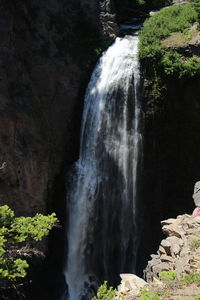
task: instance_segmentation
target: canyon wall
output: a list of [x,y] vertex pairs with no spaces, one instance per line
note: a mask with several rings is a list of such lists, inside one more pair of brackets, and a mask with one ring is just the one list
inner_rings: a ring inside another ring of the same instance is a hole
[[[190,214],[194,208],[194,204],[192,198],[194,183],[199,180],[200,160],[200,101],[199,96],[200,92],[199,77],[188,79],[165,78],[159,99],[155,97],[155,92],[152,85],[151,79],[146,76],[144,83],[143,107],[144,115],[144,155],[143,160],[140,197],[142,201],[139,203],[140,209],[141,222],[140,227],[142,232],[139,259],[138,264],[140,271],[145,267],[146,259],[150,253],[154,252],[162,236],[161,230],[160,221],[166,218],[173,217],[179,214],[188,213]],[[152,227],[154,237],[152,240]]]
[[60,175],[75,158],[78,152],[78,138],[84,90],[90,71],[97,57],[96,48],[101,49],[101,43],[117,31],[109,1],[93,1],[81,0],[66,1],[62,0],[54,1],[22,1],[2,0],[0,11],[1,21],[0,32],[0,97],[1,101],[0,122],[0,163],[4,163],[0,171],[0,204],[9,204],[19,214],[31,215],[36,212],[43,212],[52,207],[52,203],[55,202],[55,183],[60,181]]
[[[15,210],[17,215],[32,215],[37,212],[57,211],[61,223],[65,218],[65,208],[63,203],[65,198],[65,171],[77,159],[79,150],[79,134],[85,88],[97,58],[101,51],[118,31],[115,21],[115,5],[118,21],[124,19],[127,11],[119,1],[99,0],[92,1],[84,0],[44,0],[2,0],[0,10],[0,99],[1,103],[0,114],[0,204],[8,204]],[[142,235],[138,268],[141,271],[149,255],[157,246],[161,236],[159,224],[160,220],[178,214],[192,211],[193,207],[191,196],[194,182],[199,179],[200,159],[200,150],[199,133],[200,125],[199,78],[184,80],[166,80],[162,99],[157,100],[152,93],[150,78],[146,78],[143,103],[144,119],[144,154],[140,196],[142,200],[139,205]],[[50,243],[52,263],[49,268],[57,263],[56,258],[62,256],[62,243],[58,244],[58,238],[54,236]],[[58,294],[54,295],[50,291],[46,298],[41,292],[41,299],[58,299]],[[53,274],[52,283],[61,280]],[[130,18],[136,13],[134,9],[128,12]],[[153,227],[155,240],[151,238],[150,231]],[[39,298],[32,294],[33,299]]]
[[32,289],[28,284],[28,292],[27,299],[58,299],[58,294],[62,280],[60,277],[64,247],[62,243],[64,224],[66,218],[65,195],[65,183],[66,169],[78,158],[79,146],[79,135],[85,89],[91,72],[100,53],[111,41],[117,31],[117,27],[115,23],[114,6],[107,0],[100,1],[76,0],[33,0],[1,0],[0,12],[0,99],[1,103],[0,114],[0,205],[8,204],[19,215],[31,216],[38,212],[46,213],[55,210],[63,227],[51,236],[49,247],[50,251],[47,270],[44,263],[38,261],[32,262],[32,268],[30,276],[34,283]]

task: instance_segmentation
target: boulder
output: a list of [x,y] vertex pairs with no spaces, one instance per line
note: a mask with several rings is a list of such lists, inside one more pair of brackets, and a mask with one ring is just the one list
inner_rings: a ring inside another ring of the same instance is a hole
[[196,183],[194,187],[194,189],[193,198],[196,206],[200,206],[200,181],[196,182]]
[[167,225],[174,224],[172,223],[176,222],[176,219],[172,218],[169,219],[161,221],[161,224],[162,226]]
[[141,288],[144,288],[145,284],[146,286],[147,284],[148,283],[141,278],[133,274],[120,274],[121,280],[122,278],[121,283],[118,287],[118,292],[121,293],[125,293],[130,292],[135,295],[139,294]]
[[182,276],[180,275],[183,271],[184,273],[187,268],[185,267],[187,266],[189,261],[189,257],[183,256],[185,257],[179,257],[176,262],[176,272],[179,278],[179,276]]
[[167,238],[161,241],[159,248],[156,255],[151,255],[151,259],[148,263],[146,270],[144,272],[145,277],[148,282],[152,282],[154,277],[158,276],[161,271],[174,270],[177,274],[178,279],[181,279],[182,273],[188,273],[193,268],[200,271],[200,247],[197,246],[192,248],[192,241],[199,240],[200,230],[200,216],[183,215],[176,218],[178,219],[169,219],[162,222],[164,231],[168,236]]
[[171,244],[170,249],[171,256],[174,257],[178,255],[179,255],[180,251],[181,251],[181,247],[182,247],[184,243],[183,240],[175,236],[171,236],[166,239],[170,244]]
[[167,225],[163,226],[164,227],[162,229],[164,233],[170,236],[175,236],[179,238],[180,238],[185,235],[185,231],[179,226],[175,226],[175,224],[171,225]]
[[198,227],[200,226],[200,216],[196,216],[192,217],[187,221],[187,225],[191,228]]
[[175,236],[169,236],[169,238],[168,236],[166,240],[169,242],[170,242],[171,245],[177,244],[181,246],[182,246],[184,242],[183,241],[182,239]]
[[160,280],[154,277],[153,280],[153,285],[159,287],[165,286],[164,285],[164,283]]
[[157,256],[148,262],[148,264],[150,267],[154,266],[158,264],[160,264],[160,257],[158,254]]
[[152,267],[153,274],[156,276],[158,276],[161,271],[166,271],[173,270],[174,266],[173,263],[167,262],[160,262],[160,264],[158,264]]
[[164,248],[167,255],[171,255],[171,245],[170,241],[167,240],[167,239],[163,239],[165,240],[162,240],[160,245]]
[[160,259],[162,263],[163,262],[169,262],[173,263],[174,262],[174,258],[171,257],[173,256],[163,255],[165,254],[161,255]]
[[175,257],[179,255],[181,250],[181,248],[179,244],[173,244],[170,249],[171,251],[172,258],[173,257]]
[[166,252],[163,246],[160,245],[159,248],[158,253],[159,255],[166,254]]

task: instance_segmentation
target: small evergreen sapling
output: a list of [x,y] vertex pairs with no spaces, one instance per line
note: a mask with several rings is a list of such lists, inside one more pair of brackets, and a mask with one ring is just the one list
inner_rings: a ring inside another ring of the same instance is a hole
[[33,217],[15,217],[14,212],[6,205],[4,206],[0,206],[0,280],[4,279],[9,280],[13,280],[21,277],[25,277],[27,272],[26,271],[29,266],[26,259],[31,256],[35,254],[39,254],[41,253],[30,245],[31,241],[40,241],[43,237],[48,235],[49,232],[52,228],[57,223],[57,219],[55,213],[46,216],[41,214],[37,214]]

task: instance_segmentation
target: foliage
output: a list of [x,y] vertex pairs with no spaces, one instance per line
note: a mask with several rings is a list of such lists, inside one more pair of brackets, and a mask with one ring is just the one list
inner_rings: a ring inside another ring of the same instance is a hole
[[159,277],[161,281],[168,282],[175,281],[175,280],[177,277],[177,273],[175,271],[171,270],[167,271],[162,271],[159,273]]
[[170,7],[166,7],[156,14],[145,21],[143,28],[141,30],[140,35],[139,56],[141,59],[149,57],[155,57],[159,54],[161,56],[162,50],[160,47],[160,42],[174,32],[183,32],[187,29],[191,27],[197,20],[197,14],[194,8],[191,4],[188,4],[183,6],[178,5],[174,5]]
[[108,287],[107,281],[103,281],[105,282],[98,288],[97,295],[92,298],[92,300],[112,300],[114,297],[116,293],[116,290],[112,287]]
[[158,293],[145,289],[141,291],[139,296],[138,300],[166,300],[165,296],[163,297],[159,295],[158,294]]
[[20,254],[23,256],[30,256],[30,251],[35,252],[29,249],[28,245],[31,240],[40,241],[45,235],[46,237],[53,226],[54,226],[57,221],[55,213],[50,214],[52,215],[45,216],[41,214],[37,214],[33,217],[15,217],[14,212],[6,205],[4,206],[0,206],[0,279],[13,279],[26,276],[26,270],[29,266],[26,260],[19,258]]
[[197,20],[199,24],[198,28],[199,26],[200,28],[200,0],[192,0],[192,2],[191,0],[192,4],[195,9],[197,14],[197,18],[199,18]]
[[152,93],[153,97],[155,100],[159,100],[161,99],[163,95],[166,90],[166,86],[163,84],[161,76],[159,76],[159,75],[156,71],[155,69],[154,72],[154,76],[152,76],[154,79],[152,83]]
[[196,74],[200,74],[200,59],[196,57],[191,57],[186,60],[183,60],[181,56],[181,55],[174,51],[169,51],[171,52],[166,53],[162,60],[162,63],[164,67],[165,73],[168,75],[172,75],[174,74],[181,78],[184,77],[192,77],[196,75]]
[[198,21],[198,14],[193,4],[190,3],[185,5],[174,5],[170,7],[166,7],[147,20],[146,20],[142,29],[140,33],[139,52],[139,56],[140,60],[149,60],[150,68],[156,69],[157,73],[163,73],[168,76],[175,76],[179,78],[188,77],[192,77],[200,73],[200,59],[196,57],[183,58],[181,55],[174,50],[171,50],[162,46],[162,41],[168,37],[173,33],[179,32],[184,34],[186,40],[190,39],[191,37],[188,31],[194,23]]
[[190,273],[184,276],[182,280],[181,279],[182,284],[189,285],[189,284],[193,284],[193,283],[199,286],[200,284],[200,273],[198,273],[194,268]]
[[[170,298],[171,300],[171,295],[176,295],[173,291],[177,288],[181,290],[185,285],[189,285],[194,284],[198,286],[200,286],[200,274],[197,270],[193,268],[189,274],[183,273],[182,274],[182,280],[179,280],[176,272],[172,270],[166,271],[161,271],[159,274],[159,279],[163,281],[164,285],[160,287],[156,288],[154,287],[156,286],[150,286],[151,289],[143,289],[140,293],[139,297],[136,299],[141,300],[166,300]],[[193,300],[200,300],[200,296],[196,296]]]

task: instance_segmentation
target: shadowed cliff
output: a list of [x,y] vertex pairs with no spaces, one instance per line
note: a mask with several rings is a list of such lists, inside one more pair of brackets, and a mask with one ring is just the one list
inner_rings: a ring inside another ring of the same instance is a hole
[[[32,215],[37,212],[56,211],[61,223],[64,223],[66,211],[65,204],[65,175],[67,167],[77,158],[79,150],[79,132],[84,95],[84,91],[91,71],[99,54],[108,42],[109,36],[114,36],[116,28],[109,1],[84,1],[76,0],[24,1],[2,0],[0,8],[0,99],[1,104],[0,115],[0,163],[6,162],[0,172],[0,205],[7,204],[19,215]],[[46,273],[52,273],[48,270],[59,265],[63,250],[62,239],[63,234],[61,228],[56,235],[52,235],[50,246],[51,252],[51,263]],[[31,295],[33,299],[46,298],[41,292],[46,289],[45,282],[38,282],[39,293],[35,288]],[[41,278],[44,271],[35,263]],[[50,291],[48,298],[53,296]]]

